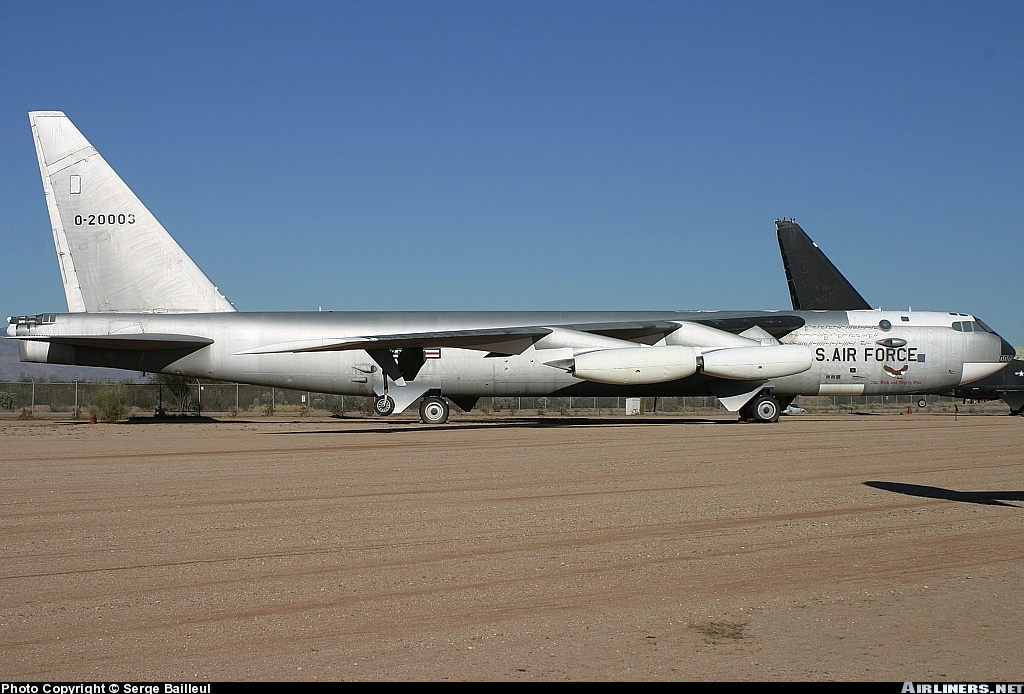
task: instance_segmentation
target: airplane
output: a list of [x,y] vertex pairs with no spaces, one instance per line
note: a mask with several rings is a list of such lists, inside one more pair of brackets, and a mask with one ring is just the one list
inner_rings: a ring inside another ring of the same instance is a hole
[[[871,307],[794,220],[778,220],[777,235],[794,310],[820,309],[825,310],[865,310]],[[1010,415],[1024,415],[1024,358],[1015,355],[1005,366],[995,373],[978,380],[939,390],[938,394],[972,400],[991,400],[1002,399],[1010,408]],[[962,330],[975,327],[960,321]],[[923,407],[928,403],[923,397],[918,404]]]
[[1024,415],[1024,359],[1018,356],[1005,367],[995,374],[971,383],[965,384],[941,391],[940,394],[947,395],[965,400],[993,400],[1002,399],[1010,408],[1010,414],[1018,416]]
[[[372,396],[379,415],[403,412],[418,400],[420,420],[428,425],[448,422],[451,403],[468,412],[483,396],[713,396],[744,421],[774,422],[797,395],[914,393],[966,384],[1000,370],[1014,349],[974,317],[966,314],[898,311],[738,311],[238,312],[61,111],[35,111],[28,114],[69,311],[10,317],[6,336],[19,341],[21,361],[107,367],[326,393]],[[973,325],[972,333],[955,327]]]

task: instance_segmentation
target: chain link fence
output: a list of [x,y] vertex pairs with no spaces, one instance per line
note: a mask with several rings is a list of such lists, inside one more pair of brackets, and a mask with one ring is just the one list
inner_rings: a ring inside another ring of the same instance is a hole
[[[335,416],[349,413],[371,415],[372,397],[346,396],[231,383],[192,381],[176,388],[151,382],[61,382],[22,380],[15,382],[0,382],[0,416],[96,418],[111,421],[132,416],[174,415],[245,416]],[[610,416],[632,412],[673,415],[727,413],[715,397],[671,397],[634,399],[591,397],[486,397],[479,400],[473,412],[488,415],[519,415]],[[932,395],[890,395],[886,396],[800,396],[793,404],[808,412],[845,412],[856,413],[916,411],[924,401],[926,411],[1002,414],[1008,409],[1002,401],[966,402],[956,398]]]

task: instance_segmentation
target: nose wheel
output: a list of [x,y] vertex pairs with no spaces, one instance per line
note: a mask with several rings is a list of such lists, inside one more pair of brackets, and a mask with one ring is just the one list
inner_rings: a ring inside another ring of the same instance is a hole
[[386,394],[377,397],[374,403],[374,411],[381,416],[387,416],[392,414],[395,409],[395,403],[393,399]]

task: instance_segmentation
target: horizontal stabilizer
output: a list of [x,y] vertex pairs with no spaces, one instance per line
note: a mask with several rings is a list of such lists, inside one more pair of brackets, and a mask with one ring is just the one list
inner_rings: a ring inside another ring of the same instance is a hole
[[198,349],[215,343],[212,339],[198,336],[171,334],[139,333],[133,334],[99,335],[21,336],[6,338],[11,339],[103,349],[142,351],[188,349]]

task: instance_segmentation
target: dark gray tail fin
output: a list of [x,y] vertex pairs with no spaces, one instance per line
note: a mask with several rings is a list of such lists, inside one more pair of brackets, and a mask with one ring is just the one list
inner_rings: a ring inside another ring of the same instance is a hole
[[864,310],[872,308],[794,220],[776,220],[778,239],[794,310]]

